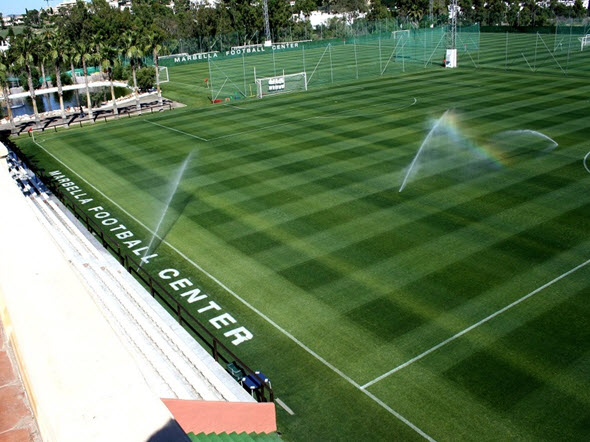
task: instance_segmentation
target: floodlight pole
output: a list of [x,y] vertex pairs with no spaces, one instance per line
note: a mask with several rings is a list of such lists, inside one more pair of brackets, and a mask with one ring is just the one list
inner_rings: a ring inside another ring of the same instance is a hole
[[447,47],[445,59],[445,67],[452,68],[457,68],[457,53],[456,44],[457,22],[457,17],[459,9],[457,4],[457,0],[452,0],[449,6],[450,12],[449,10],[450,30],[447,43]]
[[266,40],[264,44],[264,46],[271,46],[272,44],[269,21],[268,6],[267,0],[263,0],[263,11],[264,15],[265,31]]
[[457,21],[458,9],[457,0],[452,0],[451,5],[450,17],[451,23],[450,29],[451,31],[450,40],[448,49],[456,49],[456,41],[457,25]]

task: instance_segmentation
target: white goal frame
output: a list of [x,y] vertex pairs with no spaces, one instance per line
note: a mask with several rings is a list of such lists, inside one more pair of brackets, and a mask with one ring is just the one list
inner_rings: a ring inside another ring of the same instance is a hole
[[410,30],[408,29],[404,30],[402,30],[392,31],[391,36],[391,37],[393,40],[397,40],[399,38],[409,38],[410,36]]
[[[266,95],[272,95],[280,93],[284,93],[300,91],[307,91],[307,76],[305,71],[296,73],[277,75],[279,76],[255,78],[255,80],[257,91],[257,97],[261,98]],[[298,85],[291,89],[290,86],[297,82],[301,83],[302,80],[302,87],[298,87]]]
[[168,67],[164,66],[159,66],[159,82],[160,84],[169,82],[169,78]]
[[586,34],[585,36],[581,37],[579,37],[579,39],[581,43],[581,51],[583,51],[585,46],[590,46],[590,34]]

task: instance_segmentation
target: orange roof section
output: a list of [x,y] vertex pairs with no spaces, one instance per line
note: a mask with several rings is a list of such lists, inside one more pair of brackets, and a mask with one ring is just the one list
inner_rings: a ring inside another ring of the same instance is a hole
[[277,431],[275,403],[269,402],[260,403],[232,402],[204,401],[173,399],[161,399],[183,430],[187,433],[230,433],[234,432],[261,433],[269,433]]

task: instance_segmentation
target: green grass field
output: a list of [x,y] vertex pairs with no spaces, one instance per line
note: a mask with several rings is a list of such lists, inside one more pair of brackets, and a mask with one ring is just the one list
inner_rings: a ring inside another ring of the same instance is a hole
[[[145,267],[154,273],[171,266],[193,281],[255,337],[234,347],[221,330],[211,329],[253,368],[262,370],[271,380],[277,397],[294,412],[293,416],[277,405],[278,425],[286,440],[409,440],[427,437],[439,440],[584,440],[590,433],[590,240],[588,225],[590,171],[583,161],[589,150],[590,84],[587,76],[538,71],[464,68],[453,70],[415,68],[409,73],[322,86],[302,93],[197,108],[200,98],[208,94],[201,81],[206,63],[172,68],[166,93],[192,105],[187,108],[59,132],[16,139],[29,158],[49,171],[59,169],[92,196],[99,205],[130,227],[140,239],[148,242],[170,195],[170,184],[187,155],[193,155],[164,221],[156,258]],[[203,304],[189,304],[203,322],[217,315],[213,311],[197,312]],[[480,65],[503,54],[482,49]],[[403,192],[399,188],[411,167]]]

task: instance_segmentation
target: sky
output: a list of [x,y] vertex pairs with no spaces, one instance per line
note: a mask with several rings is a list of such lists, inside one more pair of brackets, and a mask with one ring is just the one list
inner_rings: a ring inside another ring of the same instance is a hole
[[[39,10],[48,6],[46,0],[0,0],[0,12],[5,16],[15,14],[24,14],[26,9],[30,10],[35,9]],[[49,0],[49,6],[56,6],[64,0]]]

